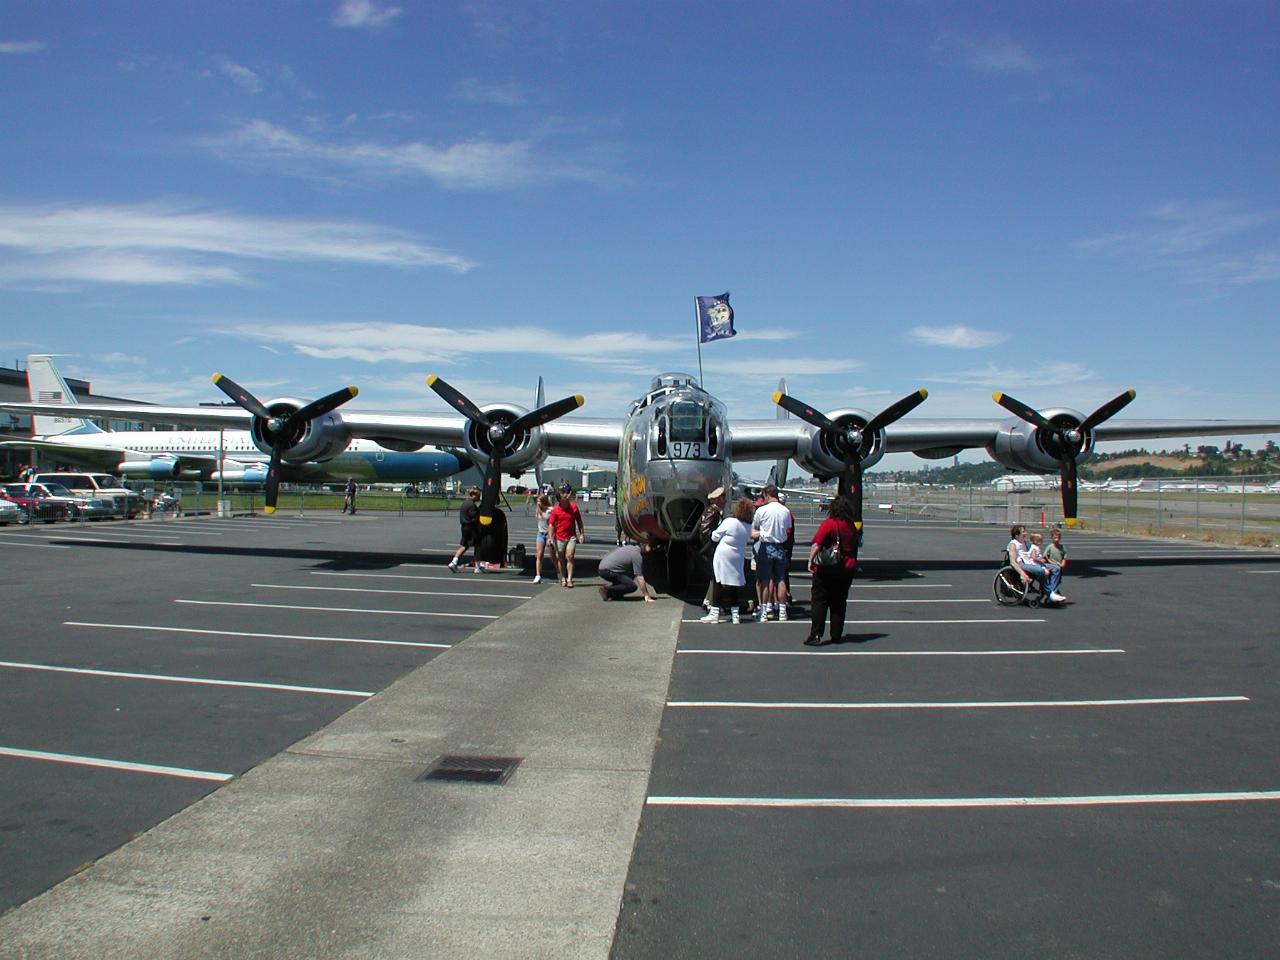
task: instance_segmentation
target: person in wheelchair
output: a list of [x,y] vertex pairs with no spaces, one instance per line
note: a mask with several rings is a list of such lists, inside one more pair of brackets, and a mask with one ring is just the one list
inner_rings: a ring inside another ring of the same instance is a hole
[[1036,547],[1030,542],[1027,528],[1020,524],[1014,524],[1010,529],[1011,538],[1006,549],[1010,564],[1018,573],[1024,583],[1032,579],[1038,581],[1048,602],[1057,603],[1065,602],[1067,598],[1058,592],[1061,576],[1061,567],[1055,564],[1045,564]]

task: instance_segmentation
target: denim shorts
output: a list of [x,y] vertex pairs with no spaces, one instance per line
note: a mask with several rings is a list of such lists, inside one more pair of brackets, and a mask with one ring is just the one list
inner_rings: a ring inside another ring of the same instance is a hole
[[757,556],[757,580],[764,582],[779,582],[784,580],[786,575],[787,563],[785,544],[767,542],[762,544]]
[[538,532],[536,536],[536,543],[540,545],[546,543],[548,539],[548,533],[544,531],[545,532]]

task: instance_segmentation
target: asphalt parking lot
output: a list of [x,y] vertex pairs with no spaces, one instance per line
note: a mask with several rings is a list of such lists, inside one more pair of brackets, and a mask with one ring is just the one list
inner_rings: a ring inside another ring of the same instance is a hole
[[[883,524],[869,528],[861,573],[854,583],[845,643],[813,649],[801,645],[808,624],[703,625],[686,618],[612,956],[616,957],[1084,957],[1255,956],[1273,953],[1280,910],[1279,807],[1280,659],[1277,636],[1279,558],[1272,552],[1069,533],[1070,563],[1064,589],[1073,602],[1061,609],[998,608],[990,599],[995,560],[1006,538],[1001,530]],[[806,580],[795,579],[796,593],[807,600]]]
[[[1280,728],[1275,552],[1071,533],[1065,609],[997,608],[990,591],[1002,530],[887,523],[870,527],[843,644],[804,648],[805,622],[705,626],[687,606],[613,948],[615,958],[674,956],[1257,956],[1271,953],[1280,905],[1276,850],[1280,773],[1273,748]],[[0,661],[0,906],[19,904],[291,744],[554,584],[534,586],[527,576],[451,575],[441,567],[456,533],[455,518],[364,514],[32,528],[0,532],[11,587]],[[612,545],[609,519],[588,515],[580,581]],[[518,509],[511,518],[512,538],[530,544],[532,524]],[[806,578],[792,585],[807,600]]]

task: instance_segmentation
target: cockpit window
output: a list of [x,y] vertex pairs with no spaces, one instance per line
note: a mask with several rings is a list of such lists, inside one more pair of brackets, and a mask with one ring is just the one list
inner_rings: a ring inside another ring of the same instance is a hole
[[670,436],[671,440],[681,442],[698,442],[706,439],[706,411],[702,404],[691,401],[676,401],[670,405],[669,412],[671,428]]

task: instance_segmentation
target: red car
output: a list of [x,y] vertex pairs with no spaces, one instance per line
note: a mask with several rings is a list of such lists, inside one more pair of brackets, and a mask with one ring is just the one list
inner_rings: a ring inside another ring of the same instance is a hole
[[71,520],[75,515],[75,507],[65,499],[51,496],[40,487],[24,484],[10,484],[0,487],[0,496],[19,505],[29,516],[32,521],[37,520],[50,523],[60,520]]

